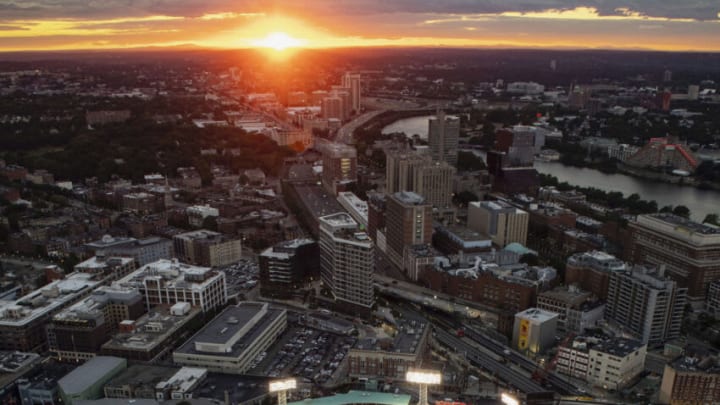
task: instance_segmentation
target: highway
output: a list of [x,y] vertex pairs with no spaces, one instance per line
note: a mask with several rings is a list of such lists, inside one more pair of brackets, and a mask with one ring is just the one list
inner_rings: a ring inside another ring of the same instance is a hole
[[381,114],[387,110],[377,110],[373,111],[367,112],[355,118],[351,121],[347,123],[342,127],[338,131],[335,137],[335,141],[341,143],[349,144],[353,143],[353,135],[355,130],[373,119],[377,116]]
[[[376,286],[381,292],[390,294],[426,307],[452,315],[460,315],[470,318],[481,318],[485,323],[484,311],[464,305],[466,303],[458,303],[447,301],[445,294],[435,293],[437,299],[427,296],[428,290],[400,281],[393,283],[391,278],[376,275]],[[430,318],[435,325],[444,330],[456,330],[462,327],[465,333],[465,337],[470,339],[495,354],[499,358],[504,358],[531,374],[537,371],[538,366],[535,362],[516,351],[512,350],[504,344],[495,340],[477,329],[465,324],[457,323],[447,319]],[[548,372],[545,377],[545,382],[553,386],[557,391],[569,395],[581,395],[576,386],[554,372]]]
[[512,387],[526,394],[533,393],[546,392],[547,390],[534,381],[523,374],[502,363],[486,353],[475,347],[467,343],[441,327],[434,326],[434,336],[437,341],[458,353],[464,354],[466,358],[470,363],[491,373]]
[[[538,366],[535,362],[521,354],[513,350],[509,350],[510,354],[505,354],[508,347],[492,339],[472,327],[466,326],[464,328],[466,336],[475,341],[499,355],[504,355],[510,361],[518,365],[522,368],[531,373],[535,372]],[[572,395],[581,395],[576,386],[553,372],[548,372],[544,380],[560,391]]]
[[[474,328],[468,325],[462,325],[465,336],[501,357],[505,358],[510,362],[514,363],[530,373],[534,373],[537,370],[538,366],[533,360],[529,359],[520,353],[510,349],[505,345],[491,338]],[[557,390],[562,393],[572,395],[583,395],[577,389],[575,385],[553,372],[548,372],[545,378],[545,382],[551,385]],[[440,323],[442,328],[451,329],[456,329],[458,325],[454,325],[448,321],[442,321],[434,320],[435,323]]]

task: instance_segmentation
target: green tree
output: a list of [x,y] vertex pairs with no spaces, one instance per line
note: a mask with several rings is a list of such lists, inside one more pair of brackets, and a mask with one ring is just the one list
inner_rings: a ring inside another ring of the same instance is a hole
[[718,226],[720,226],[720,221],[719,217],[717,213],[710,213],[712,214],[707,214],[703,221],[703,223],[710,224]]
[[672,211],[673,214],[683,217],[688,218],[690,217],[690,211],[688,207],[681,205],[677,205]]

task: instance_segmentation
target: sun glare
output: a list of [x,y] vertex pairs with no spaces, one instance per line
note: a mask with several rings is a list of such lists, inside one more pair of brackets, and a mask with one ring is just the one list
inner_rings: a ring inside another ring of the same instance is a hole
[[271,48],[278,51],[282,51],[288,48],[298,47],[303,45],[303,41],[292,37],[287,34],[283,32],[275,32],[268,34],[265,38],[253,41],[252,45],[256,47]]

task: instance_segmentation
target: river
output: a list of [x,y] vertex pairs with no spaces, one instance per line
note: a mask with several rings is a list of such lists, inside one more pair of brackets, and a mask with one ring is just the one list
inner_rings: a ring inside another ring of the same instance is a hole
[[[712,190],[704,190],[689,186],[684,186],[653,181],[621,174],[606,174],[594,169],[571,167],[555,162],[536,162],[535,167],[539,172],[552,175],[572,185],[587,187],[593,187],[607,191],[621,191],[626,197],[636,192],[643,200],[655,200],[659,207],[670,205],[683,205],[689,208],[693,219],[701,220],[709,213],[720,213],[720,191]],[[383,133],[403,132],[410,136],[417,134],[423,139],[427,139],[428,125],[428,119],[434,116],[422,116],[398,120],[382,129]]]
[[427,139],[429,126],[429,119],[434,118],[434,115],[428,115],[422,116],[401,119],[383,128],[381,132],[384,134],[388,134],[392,133],[401,132],[405,133],[408,137],[412,137],[413,135],[417,135],[422,139]]

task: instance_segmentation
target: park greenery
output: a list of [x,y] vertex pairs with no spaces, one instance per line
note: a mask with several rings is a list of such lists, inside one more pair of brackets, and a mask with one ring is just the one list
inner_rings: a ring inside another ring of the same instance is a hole
[[[5,149],[4,158],[9,162],[21,164],[31,170],[42,168],[54,173],[56,178],[78,180],[94,176],[103,181],[116,174],[140,182],[145,174],[156,172],[173,175],[178,167],[195,166],[206,184],[211,180],[211,163],[223,164],[234,170],[259,168],[268,173],[277,174],[284,158],[295,154],[291,149],[279,146],[267,137],[259,134],[249,134],[239,129],[223,127],[198,128],[192,125],[172,124],[160,124],[147,120],[132,120],[126,123],[105,125],[99,130],[83,129],[61,146],[49,147],[41,142]],[[201,150],[214,150],[202,156]]]

